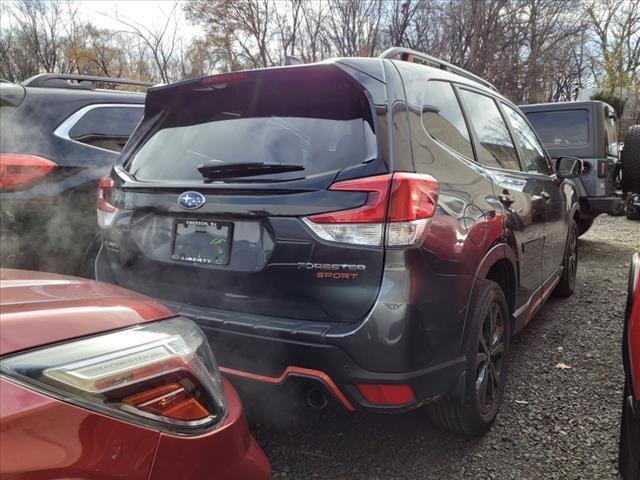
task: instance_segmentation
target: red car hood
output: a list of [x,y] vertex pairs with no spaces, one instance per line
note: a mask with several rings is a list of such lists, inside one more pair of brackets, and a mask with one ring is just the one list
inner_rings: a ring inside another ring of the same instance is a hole
[[0,269],[0,356],[22,350],[57,342],[175,316],[175,312],[157,301],[145,296],[112,285],[80,278],[40,272]]

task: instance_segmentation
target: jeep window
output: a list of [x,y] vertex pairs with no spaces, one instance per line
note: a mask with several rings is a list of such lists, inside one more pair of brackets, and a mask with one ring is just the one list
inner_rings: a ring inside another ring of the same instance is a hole
[[68,133],[70,139],[97,147],[120,152],[124,146],[130,135],[142,118],[144,109],[143,105],[129,106],[110,106],[97,106],[88,110],[70,129]]
[[527,117],[542,140],[545,146],[552,148],[566,146],[589,146],[589,117],[588,110],[585,109],[575,110],[536,112],[527,113]]
[[[272,179],[279,181],[339,170],[375,159],[378,153],[371,108],[363,91],[342,72],[324,69],[301,69],[272,72],[211,88],[204,88],[199,84],[182,93],[174,104],[162,107],[166,114],[150,137],[125,164],[125,168],[138,180],[156,181],[167,180],[204,180],[197,167],[240,163],[261,162],[300,165],[305,168],[300,171],[267,173],[260,176],[260,181]],[[242,181],[251,181],[249,176]]]
[[543,148],[532,129],[523,118],[521,114],[508,105],[503,103],[503,107],[521,152],[522,158],[521,158],[524,170],[530,172],[535,172],[548,175],[552,173]]
[[477,145],[478,161],[483,165],[488,167],[515,170],[520,170],[515,147],[503,118],[494,100],[487,96],[461,88],[461,97],[470,122],[477,135],[480,145]]
[[462,111],[452,87],[448,82],[438,81],[430,81],[427,85],[425,95],[425,103],[422,115],[422,121],[425,129],[433,138],[471,159],[474,158],[469,132],[463,116]]
[[610,115],[615,115],[615,112],[607,108],[605,111],[604,126],[605,124],[605,146],[607,155],[617,157],[618,155],[617,132],[617,128],[616,121],[615,117]]

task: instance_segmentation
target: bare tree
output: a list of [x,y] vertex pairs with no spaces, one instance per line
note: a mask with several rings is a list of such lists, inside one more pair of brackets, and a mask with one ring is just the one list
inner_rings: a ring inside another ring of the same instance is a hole
[[296,52],[297,39],[302,21],[303,14],[302,10],[303,0],[291,0],[282,5],[280,9],[276,9],[275,16],[275,22],[277,26],[278,35],[280,39],[280,49],[283,55],[289,54],[294,55]]
[[313,2],[303,1],[301,6],[302,14],[302,20],[300,30],[298,37],[298,46],[300,53],[305,61],[310,62],[316,62],[329,55],[329,46],[326,37],[326,30],[325,26],[327,21],[328,10],[325,3],[314,4]]
[[593,55],[593,62],[594,74],[597,78],[604,74],[604,78],[600,83],[607,89],[612,90],[618,87],[626,87],[640,79],[640,0],[592,0],[586,6],[585,11],[590,20],[590,29],[592,33],[592,38],[597,47]]
[[271,53],[271,42],[275,34],[275,12],[277,4],[268,0],[219,0],[215,2],[210,2],[206,0],[194,0],[186,4],[185,9],[188,19],[208,29],[210,37],[231,41],[237,49],[237,54],[252,68],[273,66],[274,62]]
[[[467,69],[494,83],[499,90],[517,102],[552,101],[574,99],[578,89],[595,80],[600,85],[626,86],[631,92],[638,83],[640,55],[640,0],[247,0],[194,0],[184,3],[175,2],[170,10],[163,12],[162,23],[152,26],[116,13],[123,28],[119,33],[78,21],[78,4],[63,0],[17,0],[12,3],[0,3],[3,17],[11,17],[10,27],[0,24],[0,75],[11,80],[21,80],[36,73],[47,71],[64,71],[157,80],[165,82],[216,72],[280,65],[285,55],[299,55],[307,62],[315,62],[331,56],[373,56],[390,46],[405,46],[426,52]],[[178,33],[182,16],[182,7],[187,20],[202,27],[204,34],[197,38],[185,39]]]
[[168,13],[162,12],[164,16],[163,22],[157,26],[149,27],[133,19],[121,15],[116,12],[115,19],[127,28],[126,32],[134,36],[139,41],[140,45],[146,47],[150,53],[156,68],[160,80],[164,83],[168,83],[174,80],[171,70],[177,65],[178,29],[179,24],[178,11],[178,2],[174,4]]
[[418,10],[423,7],[428,3],[420,0],[403,0],[399,1],[391,2],[390,11],[388,15],[386,30],[389,44],[393,46],[411,46],[413,33],[416,26],[415,22]]
[[18,0],[8,5],[4,5],[2,14],[7,16],[11,27],[3,30],[0,36],[0,54],[2,61],[0,68],[2,75],[11,79],[23,79],[30,76],[47,71],[66,70],[68,66],[64,52],[67,45],[68,37],[64,29],[65,25],[75,22],[76,10],[71,3],[58,0]]
[[329,29],[326,36],[331,42],[332,52],[339,56],[373,56],[380,48],[382,12],[383,3],[379,0],[328,0],[330,14],[328,16]]

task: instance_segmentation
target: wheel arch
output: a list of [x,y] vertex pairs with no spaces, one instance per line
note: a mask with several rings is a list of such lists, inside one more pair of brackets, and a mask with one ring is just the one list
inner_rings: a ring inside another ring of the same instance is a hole
[[[465,339],[470,335],[468,330],[471,323],[472,307],[474,301],[479,294],[480,290],[487,280],[496,281],[504,293],[510,313],[510,331],[513,336],[515,325],[514,312],[516,308],[515,302],[518,284],[518,263],[516,254],[508,244],[500,243],[490,248],[478,265],[467,302],[463,332],[460,342],[460,351],[464,352]],[[451,395],[460,402],[464,401],[465,395],[465,376],[461,375]]]
[[513,314],[517,308],[516,304],[518,280],[519,276],[518,263],[516,255],[511,246],[501,243],[492,247],[485,255],[480,262],[476,271],[470,294],[467,303],[467,308],[465,318],[464,338],[466,338],[472,301],[478,295],[478,290],[484,281],[489,280],[496,282],[502,289],[505,295],[510,312],[511,332],[514,332],[515,320]]

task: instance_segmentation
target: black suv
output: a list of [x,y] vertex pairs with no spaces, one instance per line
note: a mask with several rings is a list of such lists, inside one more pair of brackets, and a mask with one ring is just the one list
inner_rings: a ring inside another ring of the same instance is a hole
[[147,88],[152,84],[130,80],[75,75],[41,74],[20,83],[0,82],[0,236],[0,261],[3,267],[28,268],[70,273],[78,273],[83,254],[98,229],[93,208],[97,181],[110,171],[127,139],[143,115],[145,94],[98,88],[125,85]]
[[576,159],[559,159],[560,175],[555,173],[547,154],[519,110],[486,82],[465,71],[418,52],[395,48],[376,58],[344,58],[323,63],[222,74],[149,89],[145,114],[110,176],[102,179],[97,202],[104,242],[96,262],[96,276],[169,301],[201,326],[216,349],[223,371],[234,378],[279,385],[293,378],[314,383],[348,410],[402,411],[430,403],[433,417],[440,425],[469,434],[480,434],[492,424],[503,392],[510,337],[528,322],[553,291],[570,296],[575,285],[579,209],[574,185],[561,177],[577,176],[582,164]]

